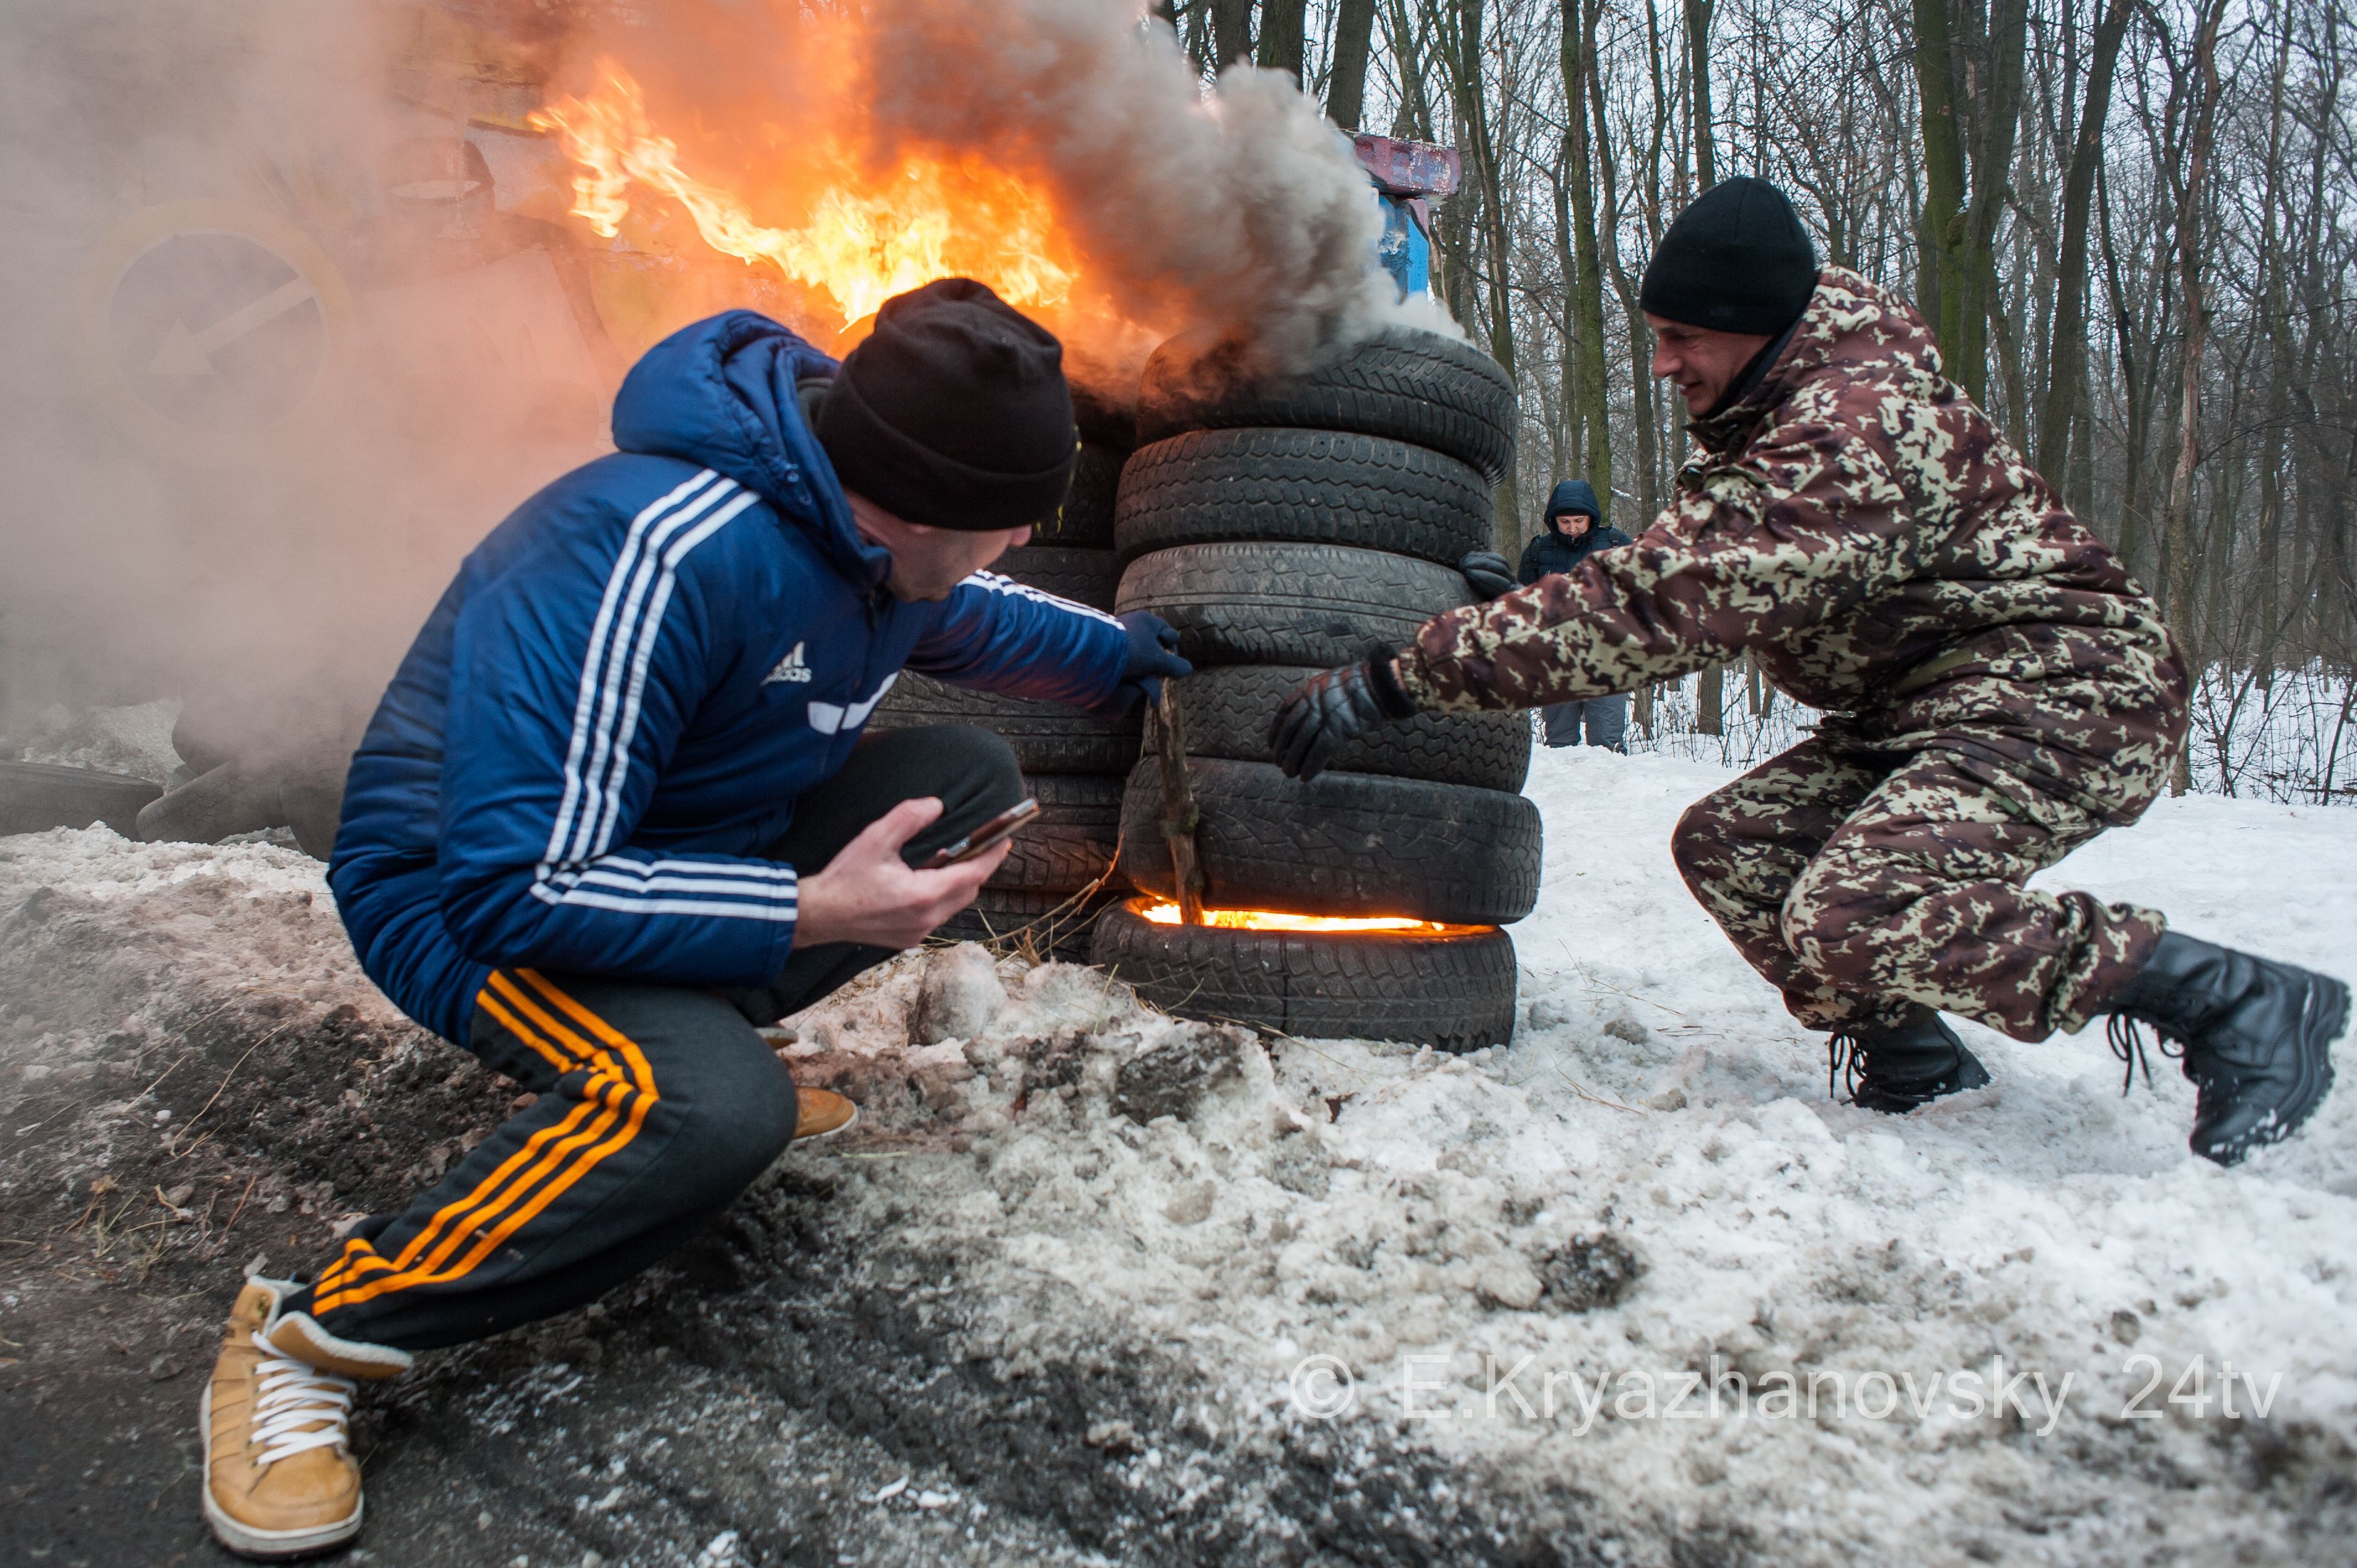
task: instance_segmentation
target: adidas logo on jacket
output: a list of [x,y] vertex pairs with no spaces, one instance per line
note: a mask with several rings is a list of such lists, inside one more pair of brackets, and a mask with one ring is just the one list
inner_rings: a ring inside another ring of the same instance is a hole
[[765,678],[762,683],[766,685],[780,682],[808,683],[813,677],[804,660],[804,644],[798,640],[792,649]]

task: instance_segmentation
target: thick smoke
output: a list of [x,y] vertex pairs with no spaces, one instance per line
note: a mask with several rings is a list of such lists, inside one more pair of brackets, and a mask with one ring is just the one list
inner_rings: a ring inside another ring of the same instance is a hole
[[431,334],[436,267],[476,241],[442,234],[484,217],[456,199],[422,225],[387,192],[468,131],[463,110],[404,98],[399,65],[417,29],[390,11],[249,0],[8,0],[0,59],[0,183],[11,217],[7,285],[0,297],[0,467],[7,492],[0,530],[0,732],[23,738],[50,706],[186,698],[205,711],[217,748],[345,746],[463,552],[532,489],[600,449],[611,364],[563,386],[498,342],[455,355]]
[[[782,221],[794,194],[796,148],[818,130],[864,136],[873,166],[887,169],[904,153],[968,154],[1033,180],[1052,195],[1059,227],[1082,254],[1082,285],[1070,311],[1047,313],[1090,373],[1127,373],[1159,338],[1191,327],[1244,340],[1273,364],[1298,364],[1320,348],[1405,314],[1388,278],[1370,266],[1383,220],[1346,138],[1286,76],[1238,67],[1207,97],[1170,31],[1123,0],[869,0],[844,20],[802,17],[792,5],[753,16],[722,0],[673,0],[632,26],[586,30],[568,49],[570,75],[586,82],[597,59],[612,59],[648,85],[654,124],[681,141],[694,173],[743,192],[762,221]],[[1416,319],[1442,325],[1427,303]]]
[[1236,330],[1280,361],[1297,361],[1324,343],[1358,329],[1387,310],[1395,292],[1368,263],[1383,225],[1367,180],[1344,138],[1288,79],[1273,72],[1232,69],[1208,101],[1168,28],[1138,29],[1134,8],[1098,0],[878,0],[866,64],[876,124],[937,145],[983,146],[1009,164],[1034,166],[1060,198],[1060,215],[1090,259],[1092,278],[1125,317],[1170,331],[1191,326]]
[[1066,335],[1075,376],[1117,390],[1162,335],[1200,326],[1290,363],[1397,315],[1389,283],[1367,265],[1381,218],[1346,142],[1284,78],[1239,70],[1206,96],[1171,38],[1124,0],[870,0],[862,12],[737,0],[482,0],[365,8],[284,0],[0,0],[0,184],[12,216],[7,288],[0,291],[0,469],[8,483],[0,548],[0,750],[47,706],[188,698],[211,759],[274,747],[339,756],[462,553],[533,489],[605,448],[604,409],[624,364],[662,333],[731,304],[773,310],[823,342],[831,327],[803,292],[702,247],[679,214],[642,193],[661,248],[619,255],[565,215],[571,166],[522,116],[614,58],[646,82],[653,116],[701,174],[756,195],[791,192],[798,140],[849,128],[879,168],[907,150],[971,154],[1040,185],[1084,261],[1082,291],[1050,323]]

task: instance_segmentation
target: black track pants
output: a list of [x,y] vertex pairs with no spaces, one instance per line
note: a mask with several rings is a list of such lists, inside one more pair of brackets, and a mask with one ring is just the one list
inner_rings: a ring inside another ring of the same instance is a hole
[[[791,1140],[796,1117],[794,1086],[754,1026],[809,1004],[891,954],[885,949],[834,943],[794,952],[772,986],[728,993],[519,968],[497,970],[477,999],[468,1048],[538,1097],[404,1209],[362,1221],[315,1283],[289,1303],[342,1337],[414,1350],[466,1342],[588,1302],[680,1245],[762,1173]],[[940,795],[945,813],[906,848],[912,865],[1020,800],[1022,779],[1005,741],[980,729],[933,726],[866,736],[844,768],[799,804],[794,827],[765,854],[814,872],[877,817],[905,799]]]

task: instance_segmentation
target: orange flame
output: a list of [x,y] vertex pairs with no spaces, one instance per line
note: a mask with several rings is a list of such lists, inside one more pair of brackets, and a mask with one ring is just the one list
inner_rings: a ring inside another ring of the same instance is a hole
[[[1216,909],[1203,910],[1203,925],[1215,928],[1304,932],[1398,932],[1418,934],[1444,934],[1470,929],[1399,917],[1340,918],[1313,916],[1275,911]],[[1139,917],[1156,924],[1176,926],[1181,923],[1181,911],[1176,902],[1142,900],[1133,906]]]
[[530,116],[534,128],[555,132],[565,153],[579,165],[573,210],[603,237],[614,237],[630,210],[629,189],[636,182],[680,202],[708,245],[750,264],[768,263],[790,279],[825,290],[849,324],[873,312],[888,297],[938,278],[963,274],[984,282],[1012,304],[1030,307],[1063,306],[1071,295],[1078,263],[1055,231],[1052,207],[1042,190],[973,157],[938,158],[909,153],[880,175],[863,173],[851,149],[836,142],[795,150],[796,166],[842,171],[832,183],[807,197],[808,220],[798,228],[771,228],[755,221],[744,201],[682,168],[676,142],[654,130],[638,82],[622,68],[606,61],[599,84],[587,98],[564,97]]

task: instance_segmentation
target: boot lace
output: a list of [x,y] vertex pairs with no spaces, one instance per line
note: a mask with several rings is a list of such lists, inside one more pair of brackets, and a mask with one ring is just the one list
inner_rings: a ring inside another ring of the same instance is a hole
[[1846,1090],[1854,1102],[1857,1079],[1864,1068],[1864,1048],[1856,1035],[1846,1031],[1835,1031],[1827,1039],[1828,1079],[1828,1098],[1839,1103]]
[[358,1386],[353,1380],[313,1368],[281,1353],[258,1331],[252,1337],[263,1358],[257,1367],[257,1395],[250,1437],[261,1449],[254,1461],[264,1466],[309,1450],[345,1443],[350,1409]]
[[[2113,1014],[2106,1022],[2106,1038],[2114,1057],[2124,1064],[2123,1098],[2130,1092],[2140,1067],[2148,1089],[2153,1086],[2146,1037],[2136,1019],[2126,1014]],[[2166,1059],[2181,1059],[2186,1052],[2184,1043],[2157,1029],[2154,1046]]]

